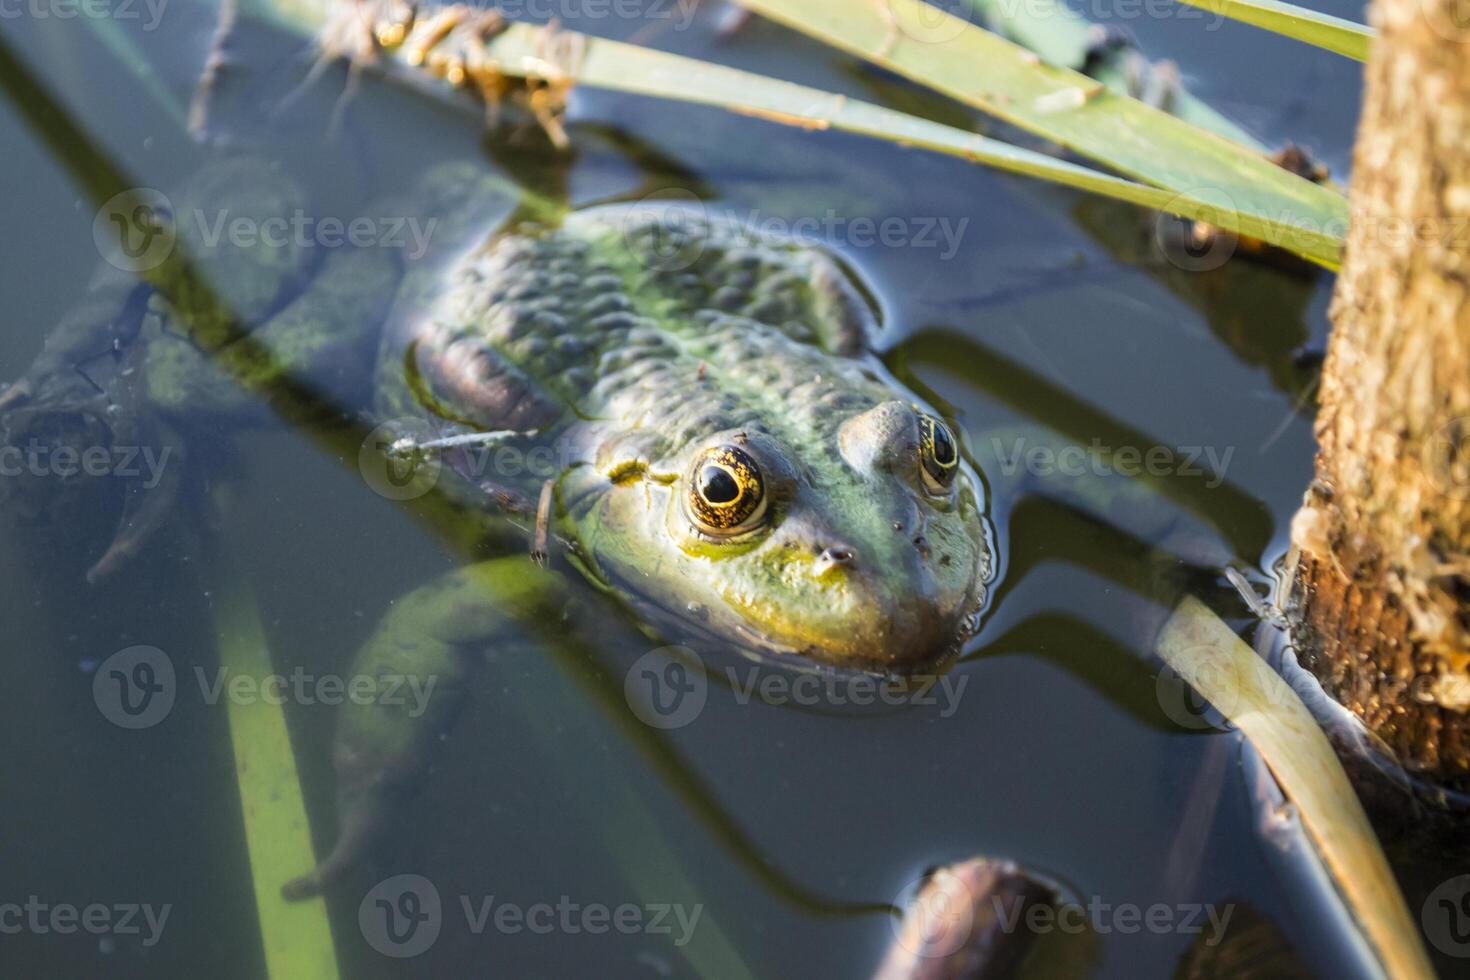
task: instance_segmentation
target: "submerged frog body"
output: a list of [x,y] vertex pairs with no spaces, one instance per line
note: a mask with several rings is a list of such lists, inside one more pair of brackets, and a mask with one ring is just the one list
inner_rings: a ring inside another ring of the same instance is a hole
[[[379,335],[372,383],[374,414],[396,433],[390,453],[437,457],[454,498],[476,511],[514,510],[540,521],[535,535],[564,544],[571,563],[664,637],[696,637],[796,665],[906,673],[941,662],[972,632],[992,566],[983,486],[940,415],[891,377],[869,350],[874,310],[849,272],[826,252],[691,211],[638,205],[597,208],[544,222],[519,221],[493,228],[441,270],[408,275],[380,331],[362,287],[381,291],[385,278],[355,252],[332,256],[315,271],[316,283],[252,334],[280,354],[265,370],[310,372],[324,358],[339,376],[357,360],[325,309],[347,306]],[[476,653],[555,613],[550,574],[520,554],[462,569],[399,600],[357,658],[353,675],[423,674],[440,680],[433,708],[420,716],[386,704],[345,705],[337,727],[340,839],[326,862],[286,890],[309,895],[333,881],[379,836],[399,799],[411,790],[464,694]],[[219,376],[232,351],[201,354],[183,332],[145,328],[142,375],[151,411],[185,429],[191,412],[241,407]],[[47,380],[28,376],[0,409],[35,412]],[[480,449],[507,446],[545,465],[499,470]],[[248,359],[236,374],[264,369]]]
[[562,467],[554,476],[556,527],[593,574],[664,614],[686,617],[693,608],[706,630],[738,644],[840,666],[892,670],[932,663],[954,648],[977,604],[988,561],[981,488],[944,423],[895,382],[865,349],[873,315],[843,269],[826,254],[703,217],[647,206],[606,208],[570,215],[557,228],[522,229],[495,237],[456,266],[442,296],[395,327],[380,358],[380,409],[393,414],[423,413],[441,437],[480,431],[530,432]]

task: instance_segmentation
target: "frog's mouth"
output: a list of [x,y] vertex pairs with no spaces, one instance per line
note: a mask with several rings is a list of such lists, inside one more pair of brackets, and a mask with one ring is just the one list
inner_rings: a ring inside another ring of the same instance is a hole
[[[967,641],[979,631],[988,588],[984,579],[978,575],[972,592],[960,609],[946,614],[930,608],[912,607],[900,611],[899,622],[885,632],[894,636],[894,642],[876,644],[853,635],[833,637],[838,642],[824,643],[820,638],[798,643],[783,638],[779,629],[766,630],[727,605],[689,601],[676,596],[663,596],[636,586],[626,578],[601,576],[604,583],[630,610],[636,619],[665,641],[687,645],[703,653],[715,655],[729,654],[806,669],[837,670],[898,677],[937,670],[957,656]],[[854,631],[870,637],[867,631]]]

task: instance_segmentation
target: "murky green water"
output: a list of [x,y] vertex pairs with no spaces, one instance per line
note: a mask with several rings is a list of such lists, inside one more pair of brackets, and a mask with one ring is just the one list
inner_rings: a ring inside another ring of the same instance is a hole
[[[343,976],[741,976],[865,976],[894,936],[885,912],[928,867],[978,853],[1009,857],[1053,876],[1092,907],[1167,907],[1171,925],[1152,929],[1105,910],[1080,956],[1095,977],[1165,977],[1211,933],[1206,907],[1275,937],[1295,965],[1265,975],[1353,975],[1328,906],[1258,830],[1251,773],[1235,736],[1181,723],[1147,648],[1169,600],[1190,588],[1242,627],[1249,616],[1217,571],[1228,560],[1263,584],[1312,468],[1308,388],[1325,333],[1330,277],[1303,278],[1238,259],[1207,273],[1176,268],[1156,249],[1150,217],[951,160],[835,134],[811,134],[717,111],[582,91],[572,105],[573,156],[553,159],[532,132],[482,138],[473,118],[367,81],[335,135],[324,136],[341,73],[272,114],[308,66],[301,50],[257,29],[245,33],[215,109],[220,131],[269,155],[310,188],[317,214],[350,217],[440,160],[468,158],[583,204],[655,186],[685,187],[754,221],[809,219],[870,280],[886,316],[880,347],[897,373],[953,410],[970,453],[986,467],[1003,560],[985,624],[930,704],[767,704],[715,682],[696,721],[667,732],[644,726],[621,699],[624,674],[654,644],[614,621],[606,647],[585,660],[493,658],[441,761],[388,854],[331,895],[332,920]],[[0,934],[0,975],[19,977],[259,977],[264,975],[225,707],[200,695],[195,668],[212,677],[219,580],[185,515],[120,578],[89,588],[81,575],[106,542],[109,513],[76,521],[51,548],[7,527],[0,550],[0,612],[9,676],[0,903],[168,907],[162,927],[94,931],[28,927]],[[214,446],[199,462],[236,489],[225,533],[231,566],[253,586],[278,670],[339,673],[391,601],[460,560],[404,508],[370,492],[355,466],[281,424]],[[1270,142],[1306,142],[1341,174],[1350,145],[1358,76],[1352,64],[1213,19],[1132,17],[1110,6],[1090,11],[1134,29],[1152,55],[1177,57],[1195,89]],[[89,202],[36,129],[0,100],[0,157],[7,165],[0,378],[20,374],[51,324],[82,296],[98,261]],[[0,36],[114,161],[150,187],[173,187],[206,159],[83,22],[27,15],[0,20]],[[955,110],[761,23],[721,41],[709,9],[689,23],[566,18],[591,32],[631,38],[648,29],[658,45],[958,120]],[[163,722],[135,732],[111,724],[92,697],[96,663],[135,643],[163,649],[180,674],[179,698]],[[444,902],[438,938],[419,956],[382,956],[358,923],[362,895],[390,874],[422,875]],[[211,27],[208,10],[177,0],[152,29],[117,20],[156,66],[160,89],[185,105]],[[319,845],[331,837],[330,707],[286,706]],[[549,929],[475,921],[491,896],[495,906],[576,908]],[[1095,463],[1099,450],[1138,449],[1137,480]],[[620,931],[581,914],[636,905],[639,926]],[[905,232],[885,245],[862,231],[888,219]]]

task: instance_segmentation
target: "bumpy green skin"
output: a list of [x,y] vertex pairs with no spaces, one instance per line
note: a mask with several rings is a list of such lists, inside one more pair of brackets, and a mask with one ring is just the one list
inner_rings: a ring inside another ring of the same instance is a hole
[[[460,261],[434,303],[404,307],[385,342],[378,369],[383,414],[422,415],[444,436],[482,429],[530,431],[520,448],[538,445],[556,462],[557,531],[573,544],[586,569],[655,618],[692,626],[743,648],[855,668],[904,671],[940,660],[966,635],[989,573],[989,544],[980,482],[966,466],[949,494],[931,495],[920,480],[918,412],[934,412],[893,380],[866,350],[873,314],[842,268],[818,250],[664,207],[623,206],[572,214],[558,228],[524,227],[501,233]],[[736,445],[757,461],[770,502],[761,527],[732,539],[715,538],[697,529],[686,512],[691,468],[703,449]],[[535,500],[537,486],[522,479],[516,491]],[[823,554],[847,556],[836,568]]]

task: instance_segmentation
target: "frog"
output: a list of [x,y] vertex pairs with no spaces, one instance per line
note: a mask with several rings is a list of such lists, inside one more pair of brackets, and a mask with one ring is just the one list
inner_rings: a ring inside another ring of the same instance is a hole
[[[405,488],[421,480],[498,549],[398,598],[354,658],[352,677],[434,679],[428,710],[380,698],[336,708],[337,839],[320,864],[282,886],[288,899],[321,894],[376,848],[421,783],[436,748],[470,693],[477,665],[503,645],[563,615],[566,578],[579,577],[652,636],[798,669],[899,676],[943,669],[977,630],[997,561],[986,486],[942,411],[890,373],[874,350],[883,319],[877,291],[835,250],[751,227],[694,201],[643,200],[577,208],[536,206],[473,163],[438,165],[420,191],[380,210],[441,218],[440,256],[411,266],[372,249],[274,250],[266,259],[226,243],[204,251],[179,220],[180,245],[238,314],[239,335],[223,344],[206,343],[186,290],[163,291],[136,284],[88,301],[22,379],[0,393],[0,437],[44,429],[37,419],[74,419],[67,439],[84,443],[100,424],[118,435],[165,432],[189,459],[274,409],[291,415],[288,395],[302,388],[374,426],[361,451]],[[301,193],[278,166],[242,159],[201,180],[175,203],[245,195],[237,213],[261,215],[298,209]],[[179,490],[124,507],[116,538],[91,572],[104,577],[141,554]],[[67,354],[100,357],[112,374],[80,376]],[[486,466],[491,452],[512,449],[531,466]]]

